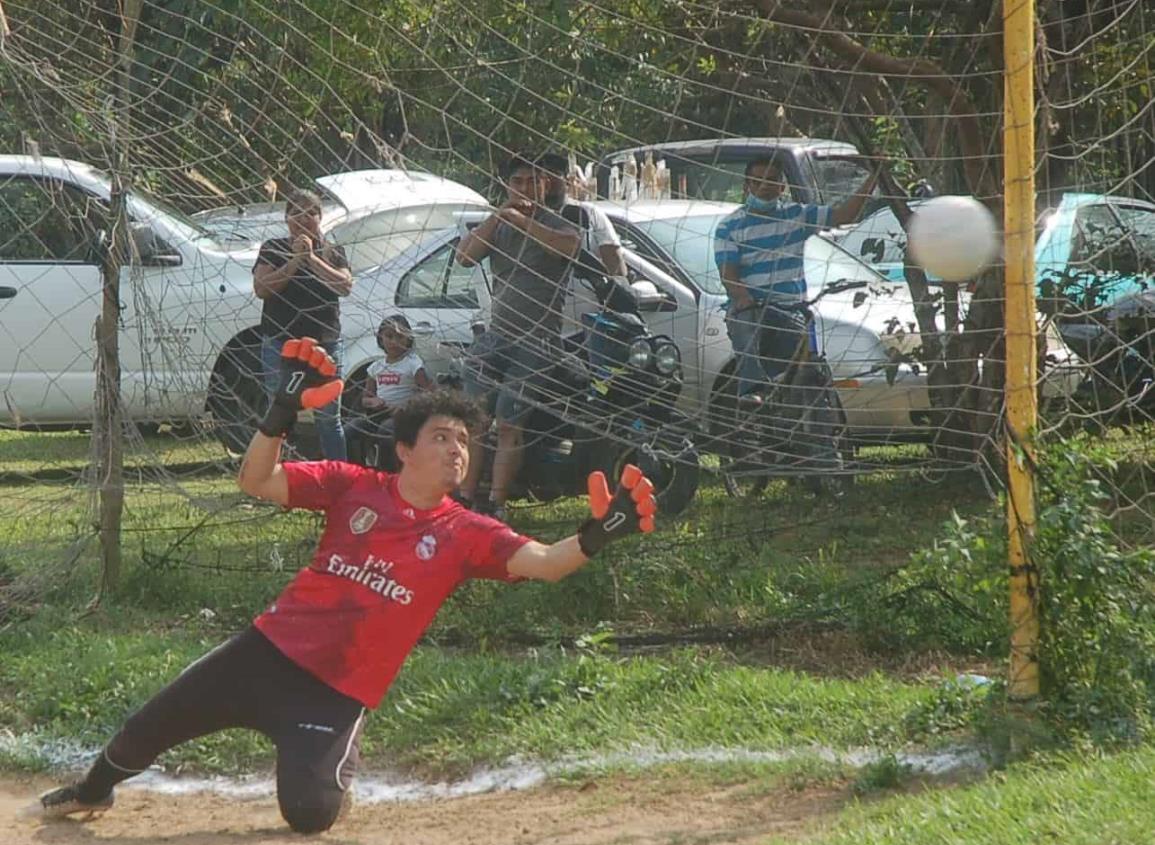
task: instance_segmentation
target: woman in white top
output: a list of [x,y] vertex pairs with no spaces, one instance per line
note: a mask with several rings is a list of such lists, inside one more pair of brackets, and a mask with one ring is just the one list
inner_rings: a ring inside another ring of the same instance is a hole
[[433,384],[425,372],[422,360],[413,349],[414,341],[410,325],[404,315],[394,314],[383,319],[376,334],[376,342],[385,355],[368,366],[361,394],[360,408],[363,413],[346,427],[350,461],[367,465],[382,465],[386,470],[395,466],[392,452],[392,412],[419,391],[431,388]]

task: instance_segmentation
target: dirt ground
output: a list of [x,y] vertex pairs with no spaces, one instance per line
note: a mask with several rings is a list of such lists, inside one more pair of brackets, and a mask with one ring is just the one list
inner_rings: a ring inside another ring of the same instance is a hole
[[[802,839],[826,823],[849,799],[849,789],[829,786],[794,789],[779,785],[760,788],[755,784],[719,787],[665,777],[653,782],[641,777],[610,776],[581,784],[548,786],[522,792],[505,792],[422,802],[358,804],[318,841],[339,845],[597,845],[657,845],[661,843],[758,843],[773,835]],[[46,823],[20,815],[40,791],[55,784],[43,778],[0,777],[0,844],[7,845],[149,845],[168,842],[177,845],[299,845],[308,839],[289,833],[279,815],[274,798],[239,799],[206,793],[169,796],[136,789],[119,789],[116,806],[104,816],[86,823],[70,820]]]

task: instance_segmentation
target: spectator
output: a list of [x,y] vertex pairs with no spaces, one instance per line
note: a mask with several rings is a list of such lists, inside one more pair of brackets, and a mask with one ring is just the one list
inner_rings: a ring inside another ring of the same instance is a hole
[[[503,169],[508,195],[506,203],[460,240],[455,260],[469,267],[488,257],[494,284],[490,327],[470,347],[465,376],[465,390],[473,397],[489,396],[498,425],[497,449],[494,458],[489,503],[474,503],[484,463],[480,443],[475,444],[474,459],[461,489],[462,499],[502,520],[511,483],[521,463],[522,425],[531,407],[525,398],[535,390],[548,390],[548,371],[556,357],[562,322],[561,310],[573,262],[582,242],[578,227],[542,202],[545,181],[532,160],[515,154]],[[496,391],[491,386],[493,381],[501,381]]]
[[[568,197],[567,160],[558,154],[546,153],[537,159],[539,177],[542,182],[542,202],[546,207],[559,212],[564,219],[576,225],[583,234],[583,243],[576,262],[585,265],[595,276],[616,277],[622,285],[628,287],[627,268],[621,248],[620,238],[606,214],[591,203],[575,201]],[[581,268],[576,268],[573,285],[579,318],[587,329],[587,348],[590,364],[596,371],[613,358],[610,338],[599,330],[596,315],[601,309],[597,291],[590,291],[580,279],[590,274]],[[594,315],[593,320],[584,315]]]
[[[718,223],[715,238],[715,260],[730,298],[726,319],[727,328],[737,359],[738,394],[740,406],[750,409],[760,407],[764,399],[757,391],[766,378],[781,376],[808,330],[800,313],[775,306],[793,305],[807,298],[803,267],[803,250],[806,238],[824,228],[848,224],[857,220],[878,179],[877,171],[871,174],[853,196],[836,206],[801,204],[785,197],[784,164],[778,156],[750,160],[745,169],[745,204]],[[761,338],[763,328],[769,336]]]
[[[394,314],[382,319],[376,335],[376,341],[384,356],[369,365],[360,396],[360,408],[364,413],[353,420],[345,429],[350,461],[368,466],[384,465],[380,467],[394,471],[396,467],[389,445],[393,442],[394,411],[420,391],[430,389],[433,385],[425,371],[423,361],[413,348],[414,341],[410,324],[402,314]],[[382,448],[387,449],[384,457],[379,453]]]
[[[262,344],[261,356],[265,387],[270,397],[276,389],[281,349],[286,339],[312,336],[340,364],[340,334],[339,299],[351,293],[353,280],[343,248],[325,240],[320,228],[322,210],[320,198],[310,191],[294,190],[287,194],[286,219],[289,237],[270,239],[262,244],[253,272],[255,294],[263,303],[261,323]],[[315,412],[314,416],[324,457],[333,460],[346,460],[347,452],[338,399]]]

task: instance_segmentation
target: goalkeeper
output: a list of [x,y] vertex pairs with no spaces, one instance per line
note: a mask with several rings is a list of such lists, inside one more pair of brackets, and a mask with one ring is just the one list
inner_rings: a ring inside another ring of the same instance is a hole
[[479,426],[479,409],[458,395],[437,391],[416,396],[397,412],[395,433],[401,470],[394,476],[344,462],[280,462],[281,445],[300,409],[324,406],[341,392],[334,361],[312,339],[286,341],[282,351],[280,385],[271,408],[246,452],[237,483],[247,493],[285,506],[325,511],[325,527],[310,565],[302,569],[251,627],[197,660],[126,721],[81,781],[40,796],[43,817],[101,813],[113,805],[113,786],[146,769],[160,753],[189,739],[240,726],[263,732],[277,746],[277,794],[282,815],[293,830],[304,833],[323,832],[336,822],[358,764],[359,744],[366,711],[377,707],[402,663],[445,600],[466,579],[556,581],[574,572],[608,543],[635,532],[653,530],[656,507],[650,482],[634,467],[627,467],[613,495],[600,472],[590,476],[591,516],[573,536],[549,545],[536,542],[494,519],[467,510],[447,496],[460,485],[468,467],[470,435]]

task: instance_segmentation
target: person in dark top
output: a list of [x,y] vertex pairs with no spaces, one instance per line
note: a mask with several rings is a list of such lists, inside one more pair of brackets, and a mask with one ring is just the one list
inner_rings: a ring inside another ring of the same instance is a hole
[[[289,338],[312,337],[340,364],[340,332],[339,299],[351,293],[353,280],[343,247],[325,241],[320,228],[322,210],[320,198],[310,191],[294,190],[287,195],[286,218],[288,237],[271,239],[263,243],[253,270],[255,295],[263,301],[261,325],[262,343],[261,355],[266,390],[271,395],[276,390],[281,348]],[[347,452],[339,398],[314,412],[323,456],[331,460],[346,460]]]
[[[498,425],[497,447],[494,457],[489,502],[473,502],[483,467],[480,446],[459,494],[472,505],[503,520],[508,489],[521,463],[522,427],[532,407],[526,400],[527,394],[556,392],[549,370],[556,359],[562,324],[562,307],[574,260],[583,239],[578,226],[542,203],[545,182],[535,161],[515,154],[503,168],[508,194],[507,202],[461,239],[455,258],[462,266],[471,266],[488,258],[493,284],[491,324],[470,349],[465,381],[466,394],[491,403]],[[492,388],[493,378],[501,382],[497,391]]]

